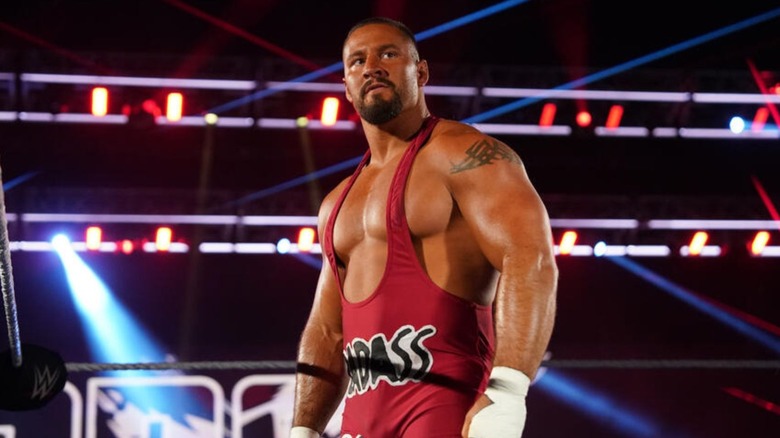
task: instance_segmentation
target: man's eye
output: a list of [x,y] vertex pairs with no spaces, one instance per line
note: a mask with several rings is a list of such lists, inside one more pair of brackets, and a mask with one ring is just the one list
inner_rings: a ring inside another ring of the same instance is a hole
[[393,58],[397,56],[397,53],[395,52],[386,52],[382,54],[386,58]]

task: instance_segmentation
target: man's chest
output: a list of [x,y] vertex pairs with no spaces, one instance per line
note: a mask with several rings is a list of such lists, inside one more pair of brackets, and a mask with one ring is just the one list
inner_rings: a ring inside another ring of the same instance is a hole
[[[347,193],[336,220],[334,232],[334,242],[338,252],[345,251],[366,239],[386,242],[388,234],[387,223],[388,209],[403,209],[412,236],[418,238],[422,238],[445,232],[453,213],[453,201],[443,179],[424,165],[416,165],[410,170],[407,181],[393,181],[395,177],[395,167],[375,171],[368,169],[363,170]],[[392,188],[401,195],[400,198],[387,203]]]

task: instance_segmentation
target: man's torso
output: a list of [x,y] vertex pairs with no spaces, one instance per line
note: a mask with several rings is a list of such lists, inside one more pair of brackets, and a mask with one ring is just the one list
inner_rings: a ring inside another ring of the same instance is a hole
[[[489,302],[495,289],[496,273],[481,253],[477,244],[451,195],[447,180],[452,158],[438,148],[439,137],[435,130],[431,138],[415,157],[406,186],[404,205],[409,228],[418,258],[423,269],[435,284],[458,297],[483,304]],[[371,295],[384,273],[387,250],[386,206],[391,183],[403,150],[382,167],[369,165],[362,169],[342,204],[335,223],[333,239],[336,253],[342,265],[340,270],[346,299],[350,302],[359,302]]]
[[344,337],[344,354],[350,379],[343,421],[345,433],[370,437],[431,437],[433,425],[447,436],[456,436],[466,412],[485,385],[493,352],[492,308],[475,303],[494,280],[493,270],[481,255],[447,187],[447,181],[437,160],[436,134],[415,157],[412,146],[382,167],[370,165],[358,171],[353,182],[339,189],[347,195],[334,208],[332,242],[341,265],[339,270],[342,289],[342,326]]

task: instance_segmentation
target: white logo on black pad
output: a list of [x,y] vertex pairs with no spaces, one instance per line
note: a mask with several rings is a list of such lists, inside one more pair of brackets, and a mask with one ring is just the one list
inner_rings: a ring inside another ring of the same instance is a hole
[[410,382],[418,382],[427,375],[433,364],[433,357],[430,351],[422,343],[436,333],[436,328],[431,325],[425,325],[417,331],[412,325],[405,325],[398,329],[389,341],[384,334],[375,334],[369,342],[361,338],[354,338],[346,347],[343,353],[345,358],[350,381],[347,391],[347,397],[362,394],[377,387],[380,381],[384,381],[391,385],[396,386],[404,385]]

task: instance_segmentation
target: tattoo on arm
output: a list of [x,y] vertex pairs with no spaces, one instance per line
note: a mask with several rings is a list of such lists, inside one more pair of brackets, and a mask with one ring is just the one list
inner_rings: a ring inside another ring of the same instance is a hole
[[482,139],[471,145],[466,151],[466,158],[460,163],[452,166],[451,173],[457,173],[479,167],[487,164],[491,164],[497,160],[505,160],[512,163],[521,164],[520,158],[512,149],[494,139]]

